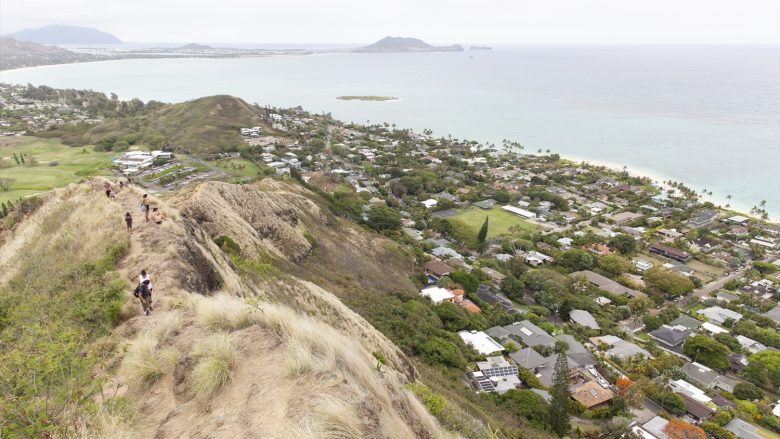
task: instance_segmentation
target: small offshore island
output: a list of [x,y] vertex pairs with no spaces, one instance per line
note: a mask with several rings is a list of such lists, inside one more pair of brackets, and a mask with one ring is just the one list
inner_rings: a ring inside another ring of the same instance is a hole
[[367,95],[363,96],[359,95],[349,95],[345,96],[338,96],[337,99],[347,101],[351,101],[355,100],[360,101],[393,101],[400,99],[396,97],[386,96],[381,96]]

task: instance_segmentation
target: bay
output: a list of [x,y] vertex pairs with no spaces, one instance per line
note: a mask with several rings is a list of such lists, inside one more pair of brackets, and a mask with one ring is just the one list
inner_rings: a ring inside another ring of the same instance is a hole
[[[375,54],[331,53],[311,55],[232,59],[161,59],[127,60],[39,67],[0,72],[0,82],[43,84],[60,88],[83,88],[116,93],[121,97],[177,102],[213,94],[231,94],[262,105],[286,107],[299,105],[312,112],[329,112],[341,120],[359,122],[385,122],[419,130],[430,127],[438,137],[450,135],[501,145],[502,138],[520,142],[528,153],[548,149],[565,157],[626,167],[659,180],[681,181],[695,189],[713,191],[712,201],[723,205],[730,194],[732,207],[747,211],[764,199],[772,219],[780,218],[780,48],[776,46],[610,46],[506,46],[488,52]],[[381,95],[399,97],[398,101],[372,102],[336,100],[340,95]]]

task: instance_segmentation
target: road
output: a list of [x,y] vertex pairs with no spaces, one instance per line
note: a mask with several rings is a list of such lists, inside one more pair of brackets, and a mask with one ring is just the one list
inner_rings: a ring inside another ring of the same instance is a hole
[[744,273],[743,271],[735,271],[729,275],[711,282],[694,291],[691,296],[696,298],[709,297],[710,294],[715,291],[722,288],[725,284],[731,280],[740,278]]

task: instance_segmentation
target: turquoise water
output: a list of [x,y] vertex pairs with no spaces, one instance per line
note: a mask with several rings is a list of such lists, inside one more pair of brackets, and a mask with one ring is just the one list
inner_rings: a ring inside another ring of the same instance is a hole
[[[123,98],[154,99],[175,102],[212,94],[232,94],[262,105],[283,106],[300,105],[313,112],[329,112],[342,120],[358,122],[386,122],[419,130],[431,127],[436,135],[463,137],[500,144],[503,138],[519,141],[529,151],[548,148],[567,157],[623,165],[662,180],[671,179],[713,192],[712,201],[723,202],[730,193],[733,206],[745,210],[765,199],[772,218],[780,218],[780,47],[541,47],[506,47],[487,52],[394,54],[331,54],[235,59],[130,60],[42,67],[0,72],[1,82],[44,84],[56,87],[85,88],[116,93]],[[402,100],[390,102],[338,101],[337,95],[394,95]]]

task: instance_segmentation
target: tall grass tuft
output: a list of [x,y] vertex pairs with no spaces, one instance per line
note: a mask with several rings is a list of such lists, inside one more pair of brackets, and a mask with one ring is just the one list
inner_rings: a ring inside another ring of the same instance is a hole
[[236,364],[237,351],[234,343],[228,334],[217,334],[196,348],[195,355],[201,357],[194,369],[191,378],[191,391],[196,398],[202,401],[209,400],[221,390],[230,380]]
[[134,389],[142,389],[147,388],[156,382],[163,374],[160,363],[155,357],[155,351],[157,344],[156,338],[151,334],[146,333],[140,336],[134,341],[129,346],[122,365],[123,372],[130,387]]
[[241,300],[226,294],[220,294],[215,296],[201,298],[196,304],[195,310],[199,323],[213,330],[235,330],[247,327],[252,323],[250,318],[251,308]]

